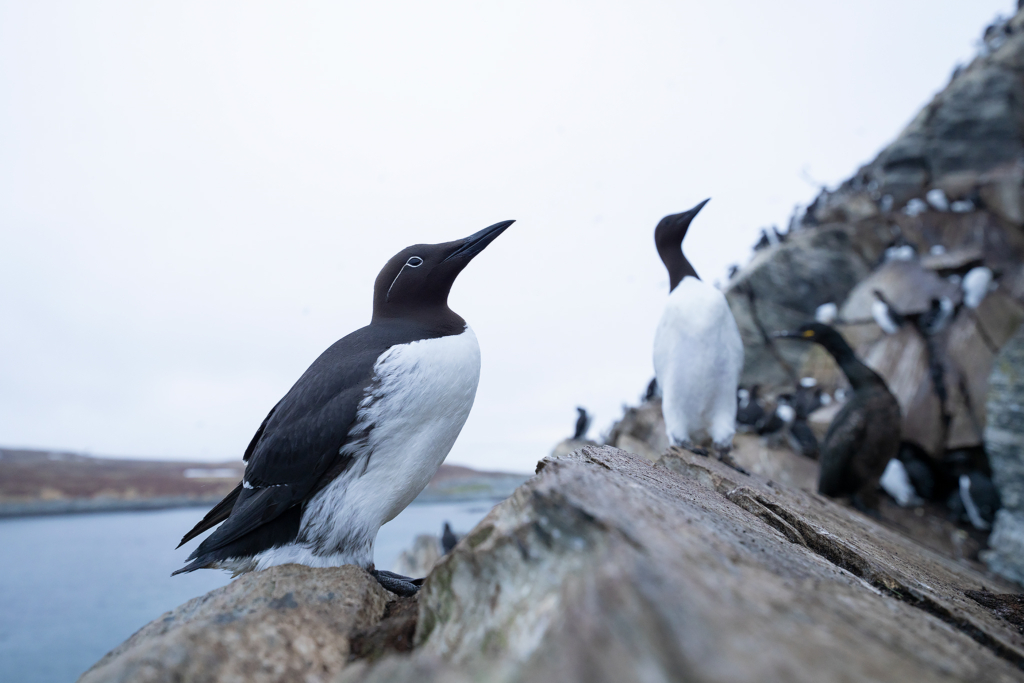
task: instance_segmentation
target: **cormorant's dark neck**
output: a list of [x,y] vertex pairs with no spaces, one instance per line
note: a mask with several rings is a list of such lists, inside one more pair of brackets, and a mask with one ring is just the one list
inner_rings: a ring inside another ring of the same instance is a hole
[[675,246],[667,246],[663,247],[659,245],[658,250],[661,258],[668,271],[670,279],[670,292],[674,290],[685,277],[690,276],[700,279],[696,272],[684,254],[681,245]]
[[847,343],[841,337],[823,345],[835,359],[850,383],[852,389],[856,391],[860,389],[878,385],[885,386],[884,380],[874,371],[858,359]]

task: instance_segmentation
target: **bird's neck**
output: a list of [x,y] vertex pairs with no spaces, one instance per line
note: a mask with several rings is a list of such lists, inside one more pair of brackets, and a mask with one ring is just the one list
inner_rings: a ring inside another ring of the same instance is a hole
[[677,245],[659,246],[658,248],[659,254],[669,274],[670,280],[670,292],[674,290],[685,277],[691,276],[699,280],[700,279],[695,270],[683,253],[681,243]]
[[843,342],[826,347],[845,374],[853,390],[856,391],[860,389],[878,385],[885,386],[884,380],[874,371],[858,359],[850,347]]
[[453,311],[446,304],[442,306],[430,307],[419,306],[400,309],[394,306],[382,310],[375,307],[371,321],[371,325],[399,327],[413,327],[421,330],[424,335],[431,337],[439,337],[460,334],[465,331],[467,325],[464,319]]

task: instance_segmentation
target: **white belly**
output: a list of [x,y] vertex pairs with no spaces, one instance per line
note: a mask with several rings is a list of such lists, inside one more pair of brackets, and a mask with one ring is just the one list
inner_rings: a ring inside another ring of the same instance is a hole
[[361,435],[345,445],[341,453],[353,456],[354,464],[308,502],[303,513],[299,536],[295,544],[262,552],[255,562],[257,569],[292,562],[314,566],[335,566],[352,563],[367,567],[373,562],[373,545],[380,526],[394,518],[425,488],[455,443],[473,405],[480,372],[480,351],[475,335],[468,326],[462,334],[394,346],[377,359],[374,383],[368,388],[350,433]]
[[692,277],[686,277],[671,293],[655,335],[654,354],[655,373],[663,396],[663,410],[670,442],[674,444],[729,446],[735,430],[736,392],[743,361],[743,347],[738,328],[724,295],[717,289]]

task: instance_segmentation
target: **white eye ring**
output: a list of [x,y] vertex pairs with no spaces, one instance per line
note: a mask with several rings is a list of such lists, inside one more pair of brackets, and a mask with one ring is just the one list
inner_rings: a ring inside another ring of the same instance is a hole
[[416,256],[411,256],[399,271],[391,285],[386,295],[386,301],[390,301],[390,293],[401,274],[406,267],[416,268],[423,264],[423,258]]

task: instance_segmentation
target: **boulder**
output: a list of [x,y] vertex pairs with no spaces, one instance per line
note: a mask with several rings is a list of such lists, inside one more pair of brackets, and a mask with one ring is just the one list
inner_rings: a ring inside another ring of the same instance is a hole
[[540,462],[538,475],[492,511],[428,577],[420,596],[414,652],[350,665],[336,681],[714,681],[1020,681],[1024,676],[1024,637],[996,611],[965,595],[965,591],[1017,593],[1016,587],[935,554],[898,533],[828,499],[725,467],[713,459],[677,449],[656,462],[609,447],[585,447],[568,455]]
[[243,575],[228,585],[192,600],[148,624],[98,662],[79,679],[79,683],[156,683],[245,681],[249,683],[280,681],[328,681],[344,667],[350,656],[350,637],[375,625],[384,615],[387,602],[395,597],[383,589],[368,573],[355,566],[319,569],[296,565],[285,565]]
[[410,577],[422,577],[427,575],[442,556],[441,540],[438,536],[429,534],[419,534],[414,540],[411,548],[403,550],[392,569],[393,572]]
[[[622,419],[613,425],[605,443],[638,455],[652,461],[657,460],[669,446],[668,438],[661,407],[661,398],[655,398],[636,407],[627,407]],[[569,451],[557,449],[552,455],[567,455]]]
[[879,255],[884,244],[873,236],[873,229],[859,230],[850,226],[826,226],[794,233],[782,244],[760,251],[727,285],[724,292],[739,327],[744,344],[745,362],[740,383],[746,387],[757,383],[769,388],[793,382],[795,369],[800,367],[810,349],[809,345],[778,347],[765,337],[775,331],[793,329],[814,319],[816,307],[829,302],[843,302],[853,287],[870,273],[870,265]]
[[1021,327],[1000,352],[994,363],[989,383],[987,407],[988,421],[985,430],[985,443],[994,481],[999,491],[1003,508],[999,510],[989,542],[990,549],[981,555],[993,571],[1024,584],[1024,327]]

